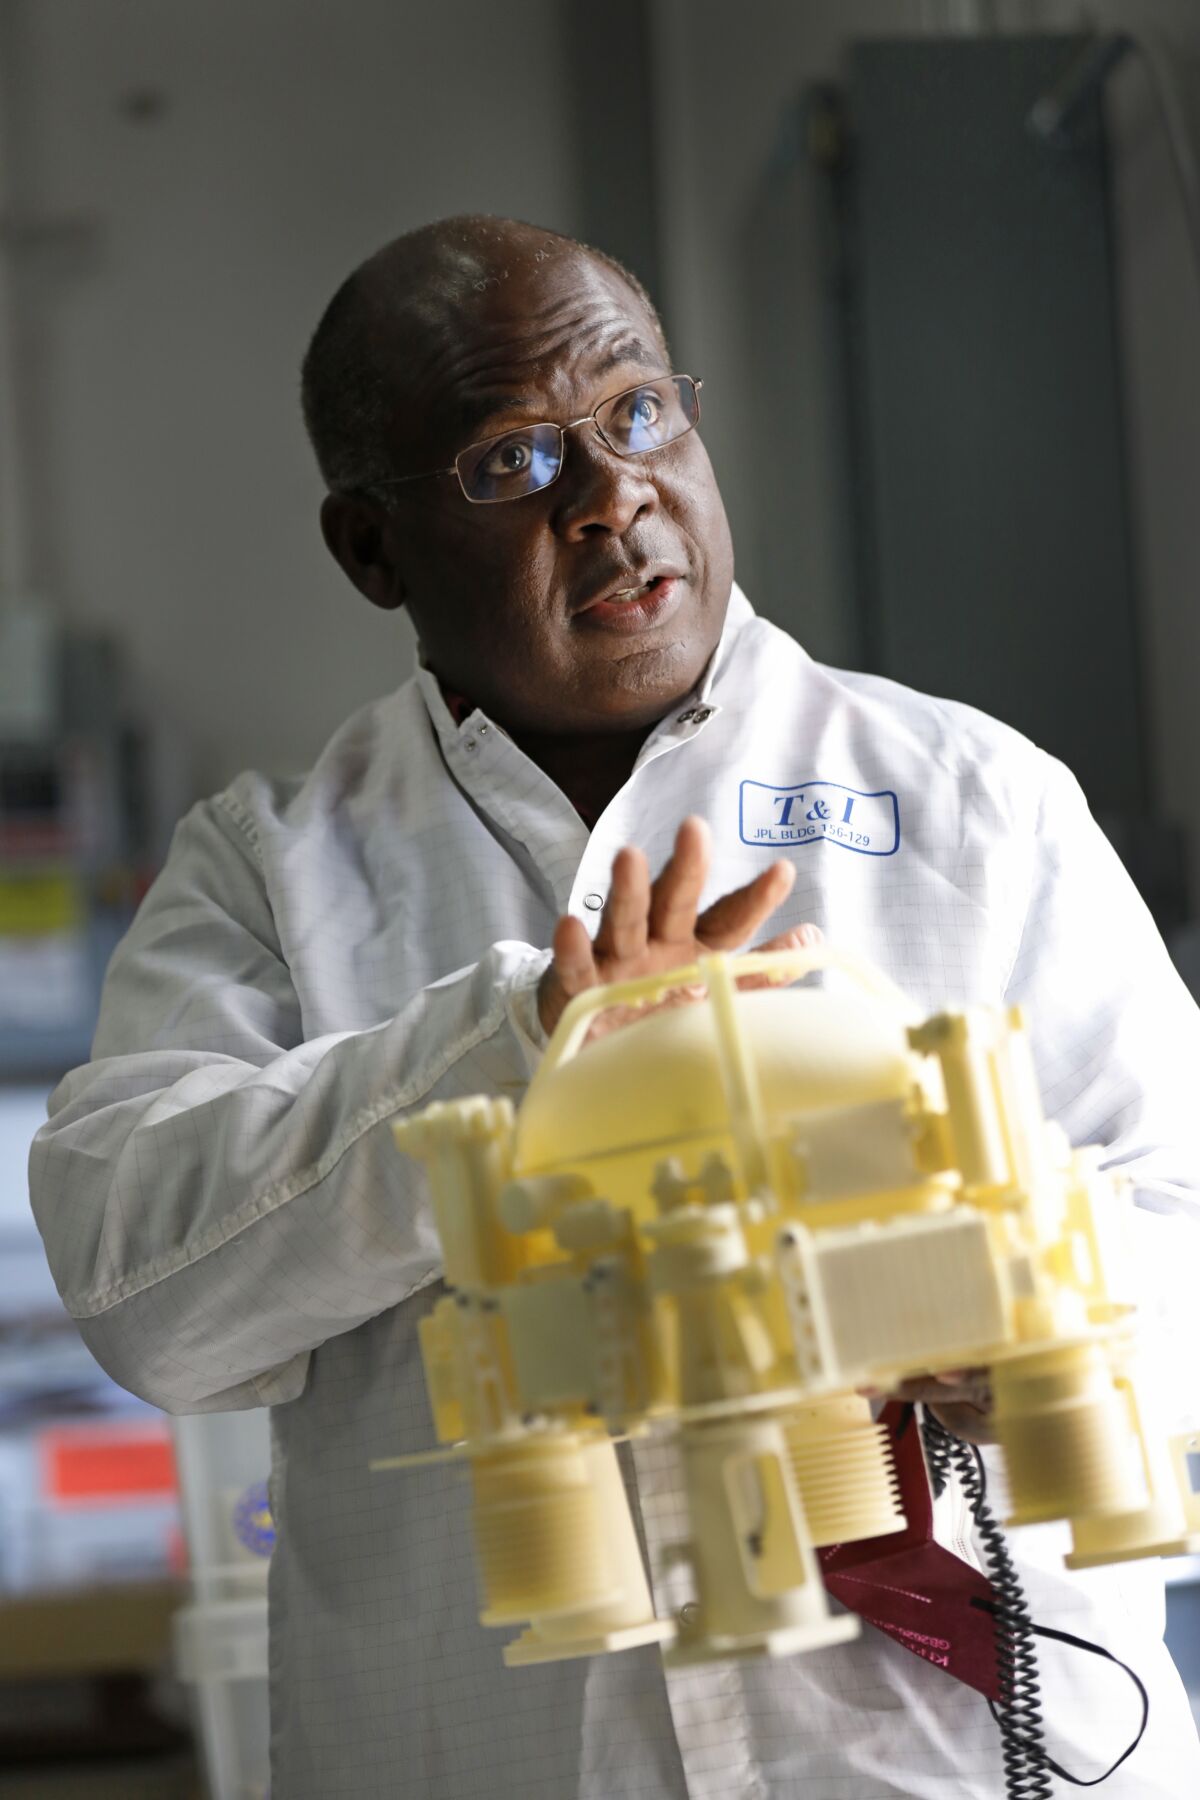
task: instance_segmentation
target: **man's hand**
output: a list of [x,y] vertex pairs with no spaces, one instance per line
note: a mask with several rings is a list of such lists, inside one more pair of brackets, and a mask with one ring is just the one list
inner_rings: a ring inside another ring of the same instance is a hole
[[948,1371],[907,1381],[898,1385],[892,1397],[927,1404],[947,1430],[967,1442],[986,1443],[997,1441],[991,1421],[992,1398],[987,1369],[974,1368]]
[[[739,949],[747,943],[790,893],[796,875],[792,864],[776,861],[749,884],[722,897],[698,917],[697,908],[710,866],[710,835],[705,821],[692,815],[681,823],[671,856],[657,879],[651,883],[646,856],[636,848],[623,848],[615,858],[609,895],[594,943],[580,920],[568,914],[559,920],[553,938],[554,959],[540,981],[538,1000],[541,1022],[547,1033],[552,1032],[569,1000],[595,986],[629,980],[686,966],[707,953]],[[770,950],[798,948],[818,935],[815,927],[801,926],[759,947]]]

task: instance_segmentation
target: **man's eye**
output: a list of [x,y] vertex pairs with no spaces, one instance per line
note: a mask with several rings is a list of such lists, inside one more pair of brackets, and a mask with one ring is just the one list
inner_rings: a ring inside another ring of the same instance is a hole
[[660,419],[664,410],[661,398],[655,390],[642,390],[630,396],[625,409],[627,422],[630,427],[644,429],[653,427]]
[[522,475],[528,472],[533,462],[533,446],[529,439],[522,437],[508,437],[493,446],[480,466],[480,473],[492,479]]

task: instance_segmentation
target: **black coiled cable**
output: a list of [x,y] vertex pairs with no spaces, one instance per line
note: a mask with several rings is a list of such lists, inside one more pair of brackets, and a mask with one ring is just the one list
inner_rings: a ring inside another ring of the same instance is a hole
[[[921,1434],[933,1493],[938,1498],[952,1473],[958,1476],[984,1549],[993,1602],[972,1602],[986,1607],[994,1618],[1000,1701],[987,1703],[1000,1729],[1007,1800],[1052,1800],[1051,1773],[1078,1787],[1100,1786],[1137,1749],[1149,1719],[1149,1696],[1137,1674],[1110,1651],[1073,1634],[1034,1624],[1003,1531],[988,1505],[986,1473],[979,1448],[955,1437],[927,1408],[922,1408]],[[1042,1636],[1115,1662],[1131,1679],[1142,1701],[1142,1721],[1134,1739],[1106,1772],[1089,1780],[1074,1776],[1049,1755],[1044,1744],[1035,1636]]]
[[1044,1743],[1034,1623],[1002,1529],[987,1502],[986,1475],[979,1449],[953,1436],[927,1408],[922,1408],[922,1439],[935,1498],[941,1494],[952,1472],[957,1475],[974,1520],[994,1597],[992,1606],[998,1674],[999,1700],[987,1702],[1001,1734],[1006,1800],[1052,1800],[1050,1767]]

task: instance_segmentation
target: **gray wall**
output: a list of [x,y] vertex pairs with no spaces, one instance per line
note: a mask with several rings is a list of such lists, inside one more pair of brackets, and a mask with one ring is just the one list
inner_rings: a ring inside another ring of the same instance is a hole
[[[854,658],[847,541],[838,508],[836,420],[826,326],[831,297],[822,281],[820,184],[795,154],[795,102],[806,82],[839,76],[846,45],[855,38],[971,26],[1018,30],[1080,29],[1081,19],[1156,34],[1172,46],[1193,136],[1200,144],[1200,7],[1189,0],[1101,0],[1085,9],[1069,0],[995,0],[975,5],[943,0],[744,0],[653,0],[661,95],[660,136],[663,288],[681,360],[710,378],[705,396],[712,448],[732,518],[741,576],[756,603],[826,660]],[[1200,509],[1196,502],[1200,447],[1200,296],[1162,131],[1141,67],[1127,62],[1111,84],[1130,467],[1154,776],[1160,810],[1190,832],[1194,906],[1200,907],[1200,712],[1194,697],[1200,665]],[[794,346],[783,405],[764,384],[762,347],[790,339]],[[775,285],[761,274],[765,242],[774,236],[773,261],[788,277]]]
[[[196,743],[199,785],[211,788],[241,766],[303,767],[346,713],[403,677],[412,660],[408,626],[359,600],[329,560],[316,530],[319,485],[299,421],[296,366],[323,304],[356,261],[399,230],[452,210],[514,211],[568,232],[582,228],[577,130],[562,10],[554,0],[414,4],[369,0],[0,0],[6,79],[10,204],[42,234],[15,260],[33,561],[37,582],[74,618],[121,628],[143,691]],[[54,239],[44,227],[67,218],[85,221],[86,233]]]

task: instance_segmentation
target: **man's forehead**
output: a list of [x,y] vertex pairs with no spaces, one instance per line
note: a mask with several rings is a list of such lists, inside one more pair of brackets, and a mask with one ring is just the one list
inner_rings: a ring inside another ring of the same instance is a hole
[[457,428],[468,432],[491,418],[503,425],[503,414],[531,416],[548,407],[586,405],[592,389],[617,376],[616,371],[664,373],[664,353],[647,332],[630,327],[616,332],[607,341],[592,347],[575,343],[569,353],[524,362],[497,360],[494,366],[452,384],[445,398]]
[[409,343],[406,361],[422,398],[444,405],[460,429],[470,429],[494,412],[528,410],[559,388],[564,395],[601,381],[620,368],[664,370],[664,349],[654,314],[619,274],[578,253],[544,268],[527,254],[494,268],[486,279],[479,277],[468,293],[445,294],[443,306],[429,308],[427,353],[415,369]]

